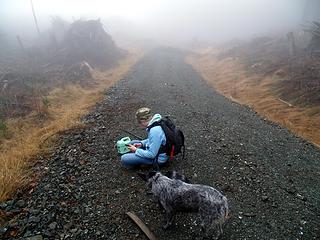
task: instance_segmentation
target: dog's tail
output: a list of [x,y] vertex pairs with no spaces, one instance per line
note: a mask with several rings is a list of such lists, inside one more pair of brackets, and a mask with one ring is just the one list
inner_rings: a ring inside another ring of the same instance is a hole
[[218,216],[220,224],[223,224],[228,218],[229,220],[229,208],[227,200],[228,199],[224,196],[222,196],[222,197],[218,204],[219,214],[219,218]]
[[227,198],[223,196],[224,210],[224,220],[226,220],[230,218],[229,211],[229,207],[228,203]]
[[217,220],[216,222],[218,225],[219,234],[222,234],[223,232],[223,231],[222,227],[226,220],[229,219],[229,208],[227,200],[227,198],[223,196],[221,200],[219,205],[220,209],[220,216]]

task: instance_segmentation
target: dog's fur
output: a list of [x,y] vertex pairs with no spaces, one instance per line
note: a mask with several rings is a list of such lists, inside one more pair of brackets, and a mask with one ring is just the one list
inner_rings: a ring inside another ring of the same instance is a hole
[[171,179],[159,172],[151,172],[147,175],[141,176],[147,181],[148,185],[152,187],[152,192],[156,200],[158,200],[166,212],[166,222],[163,227],[165,229],[172,225],[174,212],[181,211],[194,211],[199,212],[201,220],[201,227],[205,232],[214,226],[217,230],[218,237],[222,232],[222,225],[225,221],[228,215],[229,210],[227,200],[220,192],[212,187],[198,184],[189,184],[177,179]]

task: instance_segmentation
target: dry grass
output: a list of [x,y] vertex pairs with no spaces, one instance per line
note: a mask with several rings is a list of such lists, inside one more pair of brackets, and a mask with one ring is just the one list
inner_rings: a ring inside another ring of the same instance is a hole
[[186,61],[190,64],[202,75],[205,80],[219,92],[237,102],[248,105],[260,114],[272,121],[276,122],[302,137],[314,143],[315,145],[320,146],[320,107],[306,108],[296,106],[292,106],[282,101],[271,89],[271,85],[276,81],[280,81],[275,75],[262,76],[255,74],[248,74],[245,70],[244,66],[236,59],[229,58],[219,61],[216,59],[217,50],[211,49],[206,49],[197,52],[187,57]]
[[29,168],[32,161],[38,154],[48,152],[53,144],[44,146],[43,143],[59,132],[75,127],[80,126],[79,118],[88,112],[90,108],[103,97],[104,91],[124,76],[142,55],[140,52],[136,52],[120,62],[119,66],[104,72],[94,72],[95,83],[90,84],[90,87],[85,88],[78,85],[70,85],[62,89],[57,88],[50,92],[48,98],[50,105],[47,111],[47,116],[45,120],[40,121],[38,116],[33,113],[22,119],[10,119],[7,123],[8,129],[12,138],[2,141],[0,147],[1,151],[0,156],[0,201],[6,200],[19,188],[23,188],[30,180],[30,172]]

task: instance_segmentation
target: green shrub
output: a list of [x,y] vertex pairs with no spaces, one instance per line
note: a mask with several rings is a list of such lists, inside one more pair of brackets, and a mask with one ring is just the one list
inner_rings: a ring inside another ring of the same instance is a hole
[[48,108],[50,104],[50,103],[49,99],[45,96],[46,97],[42,97],[42,103],[44,107],[44,108],[48,109]]

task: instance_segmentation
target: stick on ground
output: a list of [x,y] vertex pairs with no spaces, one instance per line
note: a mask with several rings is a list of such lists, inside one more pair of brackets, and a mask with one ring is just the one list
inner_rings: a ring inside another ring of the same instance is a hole
[[287,105],[290,107],[294,106],[290,103],[283,100],[279,98],[278,99],[278,100]]
[[126,214],[136,223],[145,234],[150,240],[157,240],[157,238],[155,236],[149,229],[135,213],[131,212],[127,212]]

